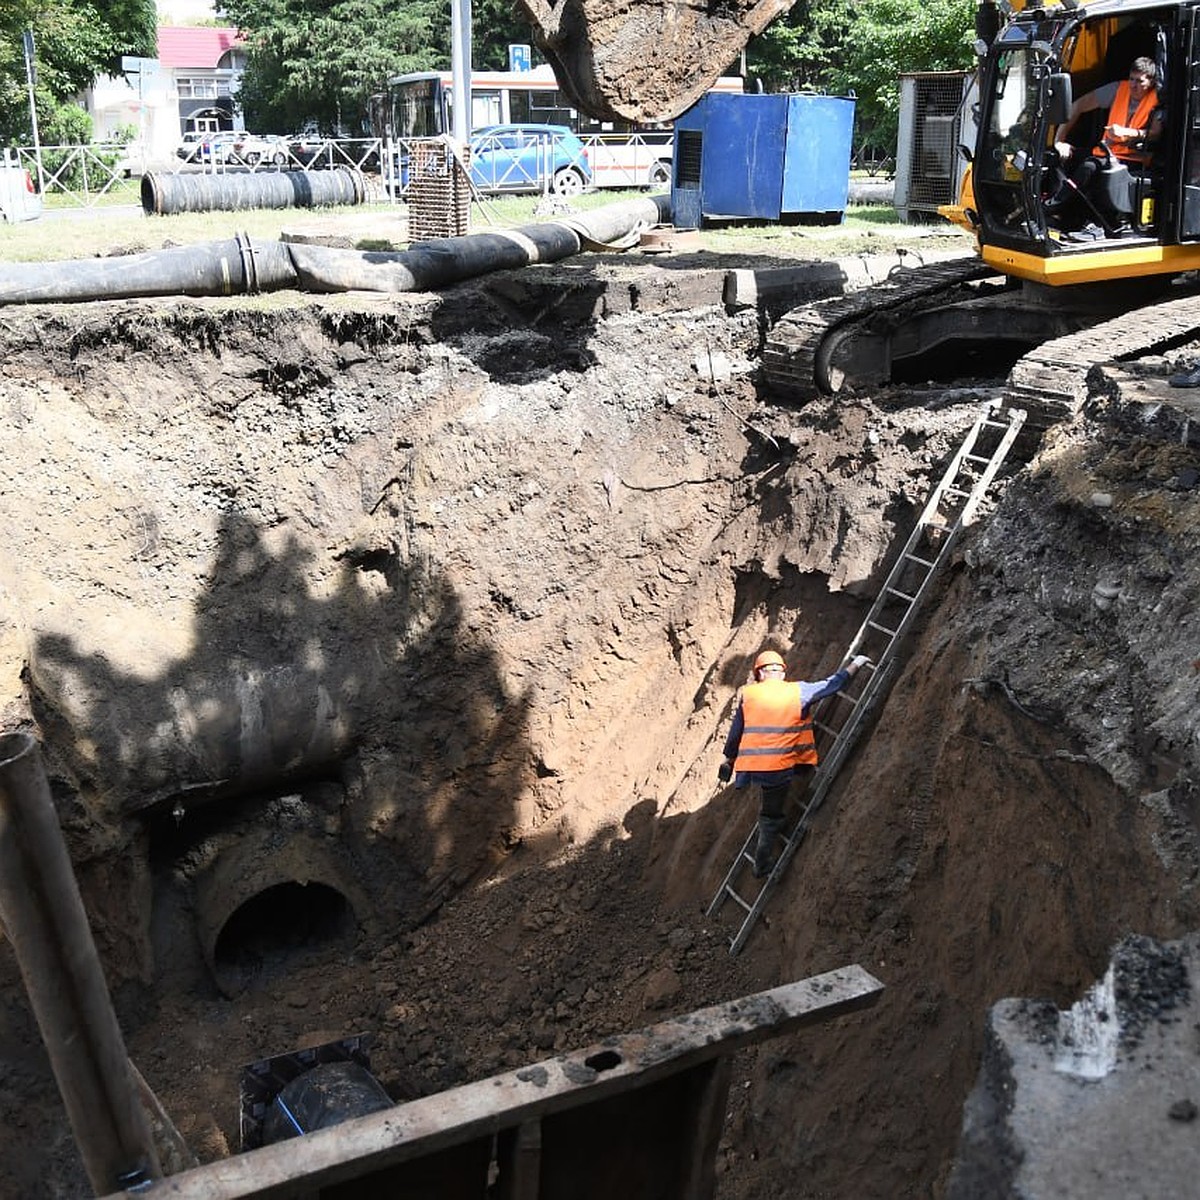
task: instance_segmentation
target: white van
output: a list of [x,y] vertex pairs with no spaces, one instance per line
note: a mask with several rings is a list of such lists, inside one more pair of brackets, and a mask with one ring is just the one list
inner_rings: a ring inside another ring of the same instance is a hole
[[20,164],[16,156],[5,150],[0,165],[0,219],[10,223],[37,219],[43,214],[43,199],[36,189],[30,172]]

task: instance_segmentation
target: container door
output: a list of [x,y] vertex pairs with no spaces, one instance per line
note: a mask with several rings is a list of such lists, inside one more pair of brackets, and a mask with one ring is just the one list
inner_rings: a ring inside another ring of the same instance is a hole
[[748,95],[709,93],[706,98],[701,195],[702,213],[707,217],[741,217],[774,220],[780,216],[788,97],[784,95]]
[[672,221],[677,229],[700,229],[702,222],[701,199],[701,166],[703,159],[704,127],[708,95],[676,120],[673,133],[673,160],[671,198]]
[[782,209],[787,214],[818,214],[843,213],[848,199],[854,113],[854,100],[839,97],[804,95],[789,95],[788,99],[786,157],[783,174]]

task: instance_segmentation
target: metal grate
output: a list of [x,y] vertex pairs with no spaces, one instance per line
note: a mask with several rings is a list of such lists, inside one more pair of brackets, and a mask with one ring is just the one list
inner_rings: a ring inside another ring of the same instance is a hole
[[469,149],[465,148],[458,155],[447,141],[439,139],[428,141],[413,141],[409,163],[408,210],[408,240],[412,243],[439,238],[464,236],[469,230],[471,187],[468,173]]
[[680,130],[677,135],[675,177],[675,185],[680,188],[690,188],[699,189],[703,151],[703,132],[698,130]]
[[900,143],[897,149],[897,208],[906,211],[936,213],[938,205],[955,203],[965,164],[959,143],[973,140],[970,128],[964,132],[964,95],[971,77],[962,71],[904,75],[901,80],[901,114]]

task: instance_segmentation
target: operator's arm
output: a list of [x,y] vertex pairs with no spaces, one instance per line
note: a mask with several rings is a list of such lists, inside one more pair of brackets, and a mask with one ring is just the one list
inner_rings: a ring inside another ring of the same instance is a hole
[[[1073,103],[1067,121],[1058,127],[1055,136],[1055,148],[1063,158],[1069,158],[1075,149],[1067,140],[1071,132],[1081,116],[1098,108],[1111,105],[1117,86],[1113,84],[1095,90],[1080,97]],[[1108,93],[1106,100],[1103,93]]]
[[824,680],[814,682],[800,681],[801,697],[801,716],[806,716],[812,704],[841,690],[863,666],[874,666],[866,655],[859,654],[850,659],[845,665],[832,675]]

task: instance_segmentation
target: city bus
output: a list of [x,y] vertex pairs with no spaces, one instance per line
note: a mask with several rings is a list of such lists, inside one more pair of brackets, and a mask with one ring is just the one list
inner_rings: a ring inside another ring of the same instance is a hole
[[[587,150],[594,188],[665,186],[671,180],[672,130],[669,122],[646,126],[597,121],[572,107],[559,88],[551,66],[543,64],[526,71],[481,71],[471,73],[471,131],[506,124],[547,124],[564,126],[579,136]],[[448,70],[397,75],[388,80],[387,91],[371,97],[370,122],[374,136],[399,142],[443,135],[452,132],[451,105],[453,75]],[[743,89],[741,76],[722,77],[712,90],[740,93]]]

